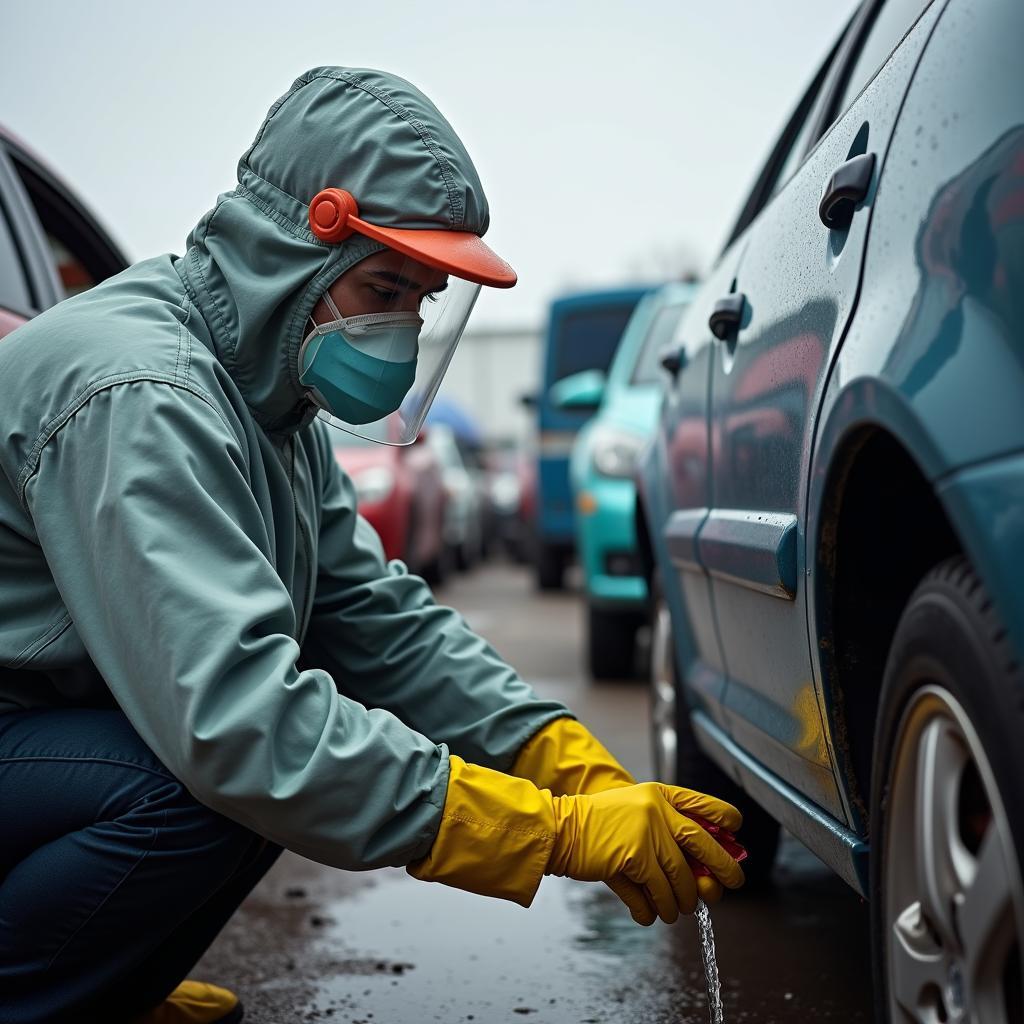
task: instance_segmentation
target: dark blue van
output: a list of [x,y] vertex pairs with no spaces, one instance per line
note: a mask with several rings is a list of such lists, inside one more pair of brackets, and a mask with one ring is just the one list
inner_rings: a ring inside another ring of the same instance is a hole
[[599,402],[599,387],[590,401],[584,392],[556,400],[551,387],[561,380],[588,370],[606,374],[626,325],[639,299],[648,291],[644,286],[569,294],[552,302],[542,357],[541,389],[536,402],[538,419],[535,560],[539,588],[556,589],[562,585],[564,569],[574,550],[574,511],[568,471],[569,457],[577,431],[593,414]]

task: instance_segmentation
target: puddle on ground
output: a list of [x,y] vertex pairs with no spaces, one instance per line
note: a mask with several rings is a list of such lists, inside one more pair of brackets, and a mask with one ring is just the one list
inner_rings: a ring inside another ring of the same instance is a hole
[[[400,869],[347,875],[286,854],[233,919],[193,975],[237,989],[253,1024],[336,1021],[346,1024],[420,1024],[431,1021],[497,1022],[523,1020],[536,1024],[703,1024],[710,1019],[699,932],[694,917],[681,918],[675,926],[637,927],[614,895],[603,886],[546,877],[531,910],[414,880]],[[834,958],[848,956],[862,937],[834,934],[850,924],[849,893],[831,877],[813,875],[788,890],[725,900],[714,908],[725,1018],[732,1024],[833,1019],[848,1024],[871,1020],[862,972],[846,970]],[[810,931],[814,940],[800,944],[800,934]],[[786,932],[798,943],[778,940]]]
[[[660,1017],[653,1017],[650,997],[641,1012],[633,983],[639,965],[651,962],[667,935],[635,926],[614,895],[598,886],[583,886],[559,879],[546,879],[531,910],[417,882],[397,871],[386,884],[331,911],[341,923],[328,936],[338,950],[339,967],[356,948],[416,965],[397,985],[394,978],[367,976],[366,987],[353,994],[352,979],[339,971],[334,977],[321,977],[318,999],[324,1010],[333,1005],[359,1019],[361,1014],[386,1021],[504,1021],[526,1018],[535,1023],[675,1020],[682,1024],[705,1020],[699,969],[680,973],[674,966],[665,979]],[[696,933],[690,920],[691,944],[696,952]]]

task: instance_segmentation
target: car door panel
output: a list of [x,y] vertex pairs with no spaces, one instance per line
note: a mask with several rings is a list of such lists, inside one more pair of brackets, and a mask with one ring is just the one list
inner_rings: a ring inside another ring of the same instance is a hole
[[707,516],[710,494],[708,420],[709,379],[715,342],[707,323],[718,292],[732,288],[742,258],[743,244],[738,242],[725,252],[682,319],[671,346],[678,353],[679,369],[666,393],[659,436],[665,446],[664,462],[667,472],[669,514],[661,530],[671,570],[665,584],[673,615],[676,658],[690,704],[703,710],[724,727],[721,704],[725,686],[725,668],[712,605],[708,575],[698,556],[698,536]]
[[[698,536],[698,556],[710,575],[710,587],[729,681],[724,695],[725,715],[733,739],[840,820],[847,817],[832,767],[831,745],[812,668],[807,633],[806,490],[815,416],[827,375],[855,306],[870,212],[890,135],[913,71],[943,4],[935,3],[925,12],[899,48],[747,230],[748,246],[736,284],[746,301],[739,328],[715,345],[711,386],[711,502]],[[851,214],[848,225],[826,228],[819,207],[823,189],[838,169],[866,153],[875,155],[864,198],[840,212]]]
[[737,583],[764,594],[782,598],[792,598],[796,592],[797,536],[797,517],[792,514],[750,512],[715,509],[709,511],[699,535],[699,557],[712,578]]

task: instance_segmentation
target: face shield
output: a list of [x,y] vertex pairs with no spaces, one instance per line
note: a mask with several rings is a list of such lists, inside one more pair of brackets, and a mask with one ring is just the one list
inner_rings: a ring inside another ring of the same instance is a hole
[[335,426],[367,439],[400,446],[415,440],[454,353],[480,290],[480,285],[452,277],[407,258],[392,259],[388,253],[382,261],[370,257],[350,269],[341,283],[340,303],[333,300],[330,291],[323,296],[329,320],[319,323],[307,322],[309,332],[299,352],[299,380],[318,409],[320,417]]
[[[407,445],[416,439],[443,378],[483,283],[507,288],[516,282],[515,273],[476,236],[465,232],[384,228],[359,220],[351,195],[336,189],[326,189],[310,203],[310,222],[315,233],[326,241],[338,241],[355,230],[387,245],[388,249],[360,261],[342,275],[316,305],[299,353],[299,381],[325,421],[360,437],[392,445]],[[336,226],[340,219],[345,233],[339,235]]]

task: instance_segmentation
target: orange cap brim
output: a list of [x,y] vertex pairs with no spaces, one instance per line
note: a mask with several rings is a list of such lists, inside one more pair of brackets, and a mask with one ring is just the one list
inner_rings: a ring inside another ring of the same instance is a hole
[[350,214],[347,219],[347,226],[358,232],[424,264],[478,284],[501,288],[509,288],[517,284],[516,272],[474,233],[435,229],[414,230],[384,227],[370,223]]

